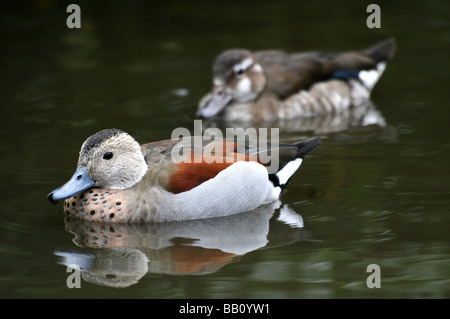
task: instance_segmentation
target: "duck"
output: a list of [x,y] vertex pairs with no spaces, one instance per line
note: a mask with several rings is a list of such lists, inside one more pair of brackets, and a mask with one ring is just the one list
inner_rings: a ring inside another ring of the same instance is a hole
[[213,64],[213,88],[201,98],[195,116],[206,119],[219,118],[229,121],[265,121],[286,120],[298,118],[308,118],[343,112],[351,107],[366,102],[370,97],[372,90],[385,70],[387,62],[394,56],[396,49],[396,38],[388,38],[364,50],[333,53],[314,51],[295,53],[278,50],[251,51],[246,49],[233,49],[227,50],[218,55]]
[[[319,144],[320,138],[315,137],[292,144],[281,144],[277,147],[256,150],[231,141],[219,140],[204,141],[200,147],[194,146],[188,138],[164,140],[141,145],[129,134],[122,130],[113,128],[99,131],[85,140],[81,147],[76,170],[67,183],[46,195],[53,205],[64,199],[64,213],[71,217],[98,222],[133,223],[179,221],[211,218],[232,215],[252,210],[278,199],[294,173],[298,170],[305,156]],[[277,166],[269,165],[263,154],[274,150],[278,151]]]

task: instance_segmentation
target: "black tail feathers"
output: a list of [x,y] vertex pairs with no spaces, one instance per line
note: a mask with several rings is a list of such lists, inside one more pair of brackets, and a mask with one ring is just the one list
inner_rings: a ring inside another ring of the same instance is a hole
[[397,47],[395,38],[392,37],[377,43],[369,48],[365,51],[365,54],[377,62],[385,61],[391,59],[394,55]]
[[304,141],[298,142],[294,144],[293,145],[297,146],[298,150],[297,151],[297,158],[302,158],[302,159],[320,143],[320,137],[315,137]]

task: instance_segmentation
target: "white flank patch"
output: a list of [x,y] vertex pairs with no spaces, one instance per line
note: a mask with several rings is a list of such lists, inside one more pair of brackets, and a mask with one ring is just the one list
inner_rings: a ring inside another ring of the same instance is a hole
[[298,158],[294,160],[285,165],[280,171],[276,173],[277,178],[278,177],[280,185],[286,184],[290,177],[297,171],[300,166],[302,162],[302,158]]
[[[259,206],[270,203],[277,199],[272,182],[268,178],[268,173],[266,167],[256,162],[238,161],[220,172],[213,178],[188,191],[175,194],[168,192],[158,188],[152,188],[153,192],[149,194],[155,202],[157,210],[148,220],[163,221],[177,220],[200,219],[231,215],[255,209]],[[204,200],[211,198],[215,200]]]
[[387,63],[381,62],[377,64],[377,68],[373,70],[364,70],[360,71],[358,76],[365,86],[370,90],[374,87],[378,80],[381,76],[385,69]]
[[243,71],[247,70],[249,66],[253,64],[253,59],[251,58],[246,58],[240,63],[235,65],[233,68],[236,74],[239,70],[243,70]]

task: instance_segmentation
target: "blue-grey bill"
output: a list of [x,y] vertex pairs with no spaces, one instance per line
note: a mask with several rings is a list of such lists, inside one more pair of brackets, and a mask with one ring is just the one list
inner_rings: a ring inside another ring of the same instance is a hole
[[206,105],[202,108],[197,111],[196,116],[205,118],[205,119],[213,117],[221,113],[232,99],[233,97],[232,95],[221,92],[220,94],[213,94],[210,100],[205,103]]
[[69,198],[95,185],[95,181],[87,173],[86,167],[78,167],[76,171],[69,181],[65,184],[59,188],[50,193],[48,196],[49,201],[53,204],[56,204],[60,200]]

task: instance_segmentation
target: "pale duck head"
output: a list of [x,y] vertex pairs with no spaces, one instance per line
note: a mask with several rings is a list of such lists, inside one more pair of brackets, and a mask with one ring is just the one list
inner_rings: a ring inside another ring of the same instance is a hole
[[99,132],[88,138],[83,144],[80,151],[76,172],[68,182],[48,195],[49,200],[53,203],[63,199],[69,198],[85,190],[94,186],[109,189],[126,189],[131,187],[140,182],[147,171],[148,167],[140,146],[135,139],[125,132],[117,129],[107,129]]
[[266,87],[267,80],[263,69],[253,55],[247,50],[236,49],[226,51],[219,55],[216,59],[213,66],[213,87],[211,92],[201,100],[196,116],[205,118],[209,118],[219,114],[229,105],[236,103],[245,103],[253,101],[257,99]]

